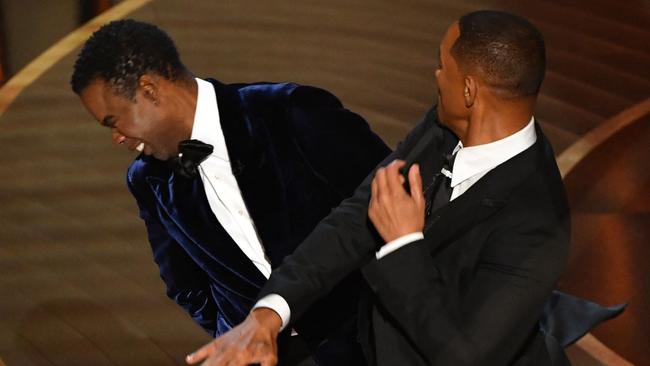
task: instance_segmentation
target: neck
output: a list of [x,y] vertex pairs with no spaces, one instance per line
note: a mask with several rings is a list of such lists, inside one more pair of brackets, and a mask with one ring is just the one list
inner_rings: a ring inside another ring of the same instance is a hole
[[513,134],[525,127],[529,122],[533,114],[534,102],[528,101],[524,103],[516,102],[504,102],[492,105],[485,108],[473,108],[468,119],[460,131],[455,131],[465,147],[485,144],[500,140]]
[[198,95],[198,86],[195,80],[193,79],[186,81],[177,81],[173,95],[170,101],[173,107],[174,115],[175,115],[174,119],[178,121],[179,125],[179,142],[190,138],[193,127]]

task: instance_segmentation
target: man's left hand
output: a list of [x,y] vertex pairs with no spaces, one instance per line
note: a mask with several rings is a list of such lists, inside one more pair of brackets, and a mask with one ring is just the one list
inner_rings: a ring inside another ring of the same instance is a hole
[[424,210],[425,204],[422,189],[422,182],[419,170],[419,166],[415,164],[409,169],[408,176],[411,194],[407,193],[403,186],[404,178],[398,170],[405,165],[405,161],[395,160],[390,164],[377,170],[371,186],[372,194],[367,214],[380,235],[387,243],[408,234],[422,231],[424,226]]

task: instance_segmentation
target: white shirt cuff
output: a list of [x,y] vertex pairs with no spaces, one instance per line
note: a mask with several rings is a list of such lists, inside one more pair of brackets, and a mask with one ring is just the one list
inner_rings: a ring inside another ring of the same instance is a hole
[[280,330],[281,332],[289,322],[290,318],[290,309],[288,304],[284,298],[277,294],[269,294],[260,299],[254,306],[252,310],[259,308],[268,308],[276,312],[280,317],[282,321],[282,326]]
[[402,247],[415,241],[423,239],[424,237],[422,232],[417,232],[408,234],[398,238],[382,246],[379,251],[376,252],[376,258],[380,259],[390,253]]

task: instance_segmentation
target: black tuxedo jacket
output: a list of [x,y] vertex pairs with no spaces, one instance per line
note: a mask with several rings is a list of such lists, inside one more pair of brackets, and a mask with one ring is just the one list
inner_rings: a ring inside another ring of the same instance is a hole
[[[278,293],[288,301],[293,315],[299,316],[313,300],[323,295],[342,278],[355,269],[361,268],[369,289],[360,316],[360,337],[370,363],[381,365],[533,365],[553,364],[537,324],[542,309],[566,263],[570,234],[567,199],[551,148],[540,128],[536,125],[537,141],[533,146],[492,170],[460,197],[430,215],[431,225],[421,241],[412,243],[378,260],[374,254],[383,243],[366,217],[373,174],[369,175],[355,193],[318,225],[314,231],[271,277],[260,294]],[[423,181],[428,181],[441,169],[443,156],[451,151],[459,139],[438,124],[434,108],[381,165],[406,156],[426,133],[433,133],[433,139],[416,159],[420,166]]]
[[[290,83],[280,84],[265,83],[225,85],[210,79],[215,87],[222,129],[234,174],[246,205],[273,269],[302,241],[315,225],[345,198],[351,195],[358,184],[390,151],[361,117],[345,109],[336,97],[324,90]],[[140,215],[145,222],[154,257],[167,288],[167,295],[188,311],[192,318],[213,336],[221,335],[246,317],[266,279],[229,236],[210,209],[200,177],[189,179],[176,174],[163,162],[141,154],[130,166],[127,175],[128,185],[140,208]],[[322,344],[325,337],[356,314],[358,289],[361,278],[358,273],[350,276],[326,298],[313,306],[295,326],[302,337],[312,344]]]

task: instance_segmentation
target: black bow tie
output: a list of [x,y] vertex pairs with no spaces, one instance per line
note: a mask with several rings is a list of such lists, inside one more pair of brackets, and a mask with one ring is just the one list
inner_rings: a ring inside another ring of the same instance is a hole
[[198,167],[213,151],[213,146],[202,142],[198,140],[184,140],[179,143],[179,152],[178,156],[170,158],[167,162],[174,171],[176,173],[187,178],[195,178],[198,174]]

